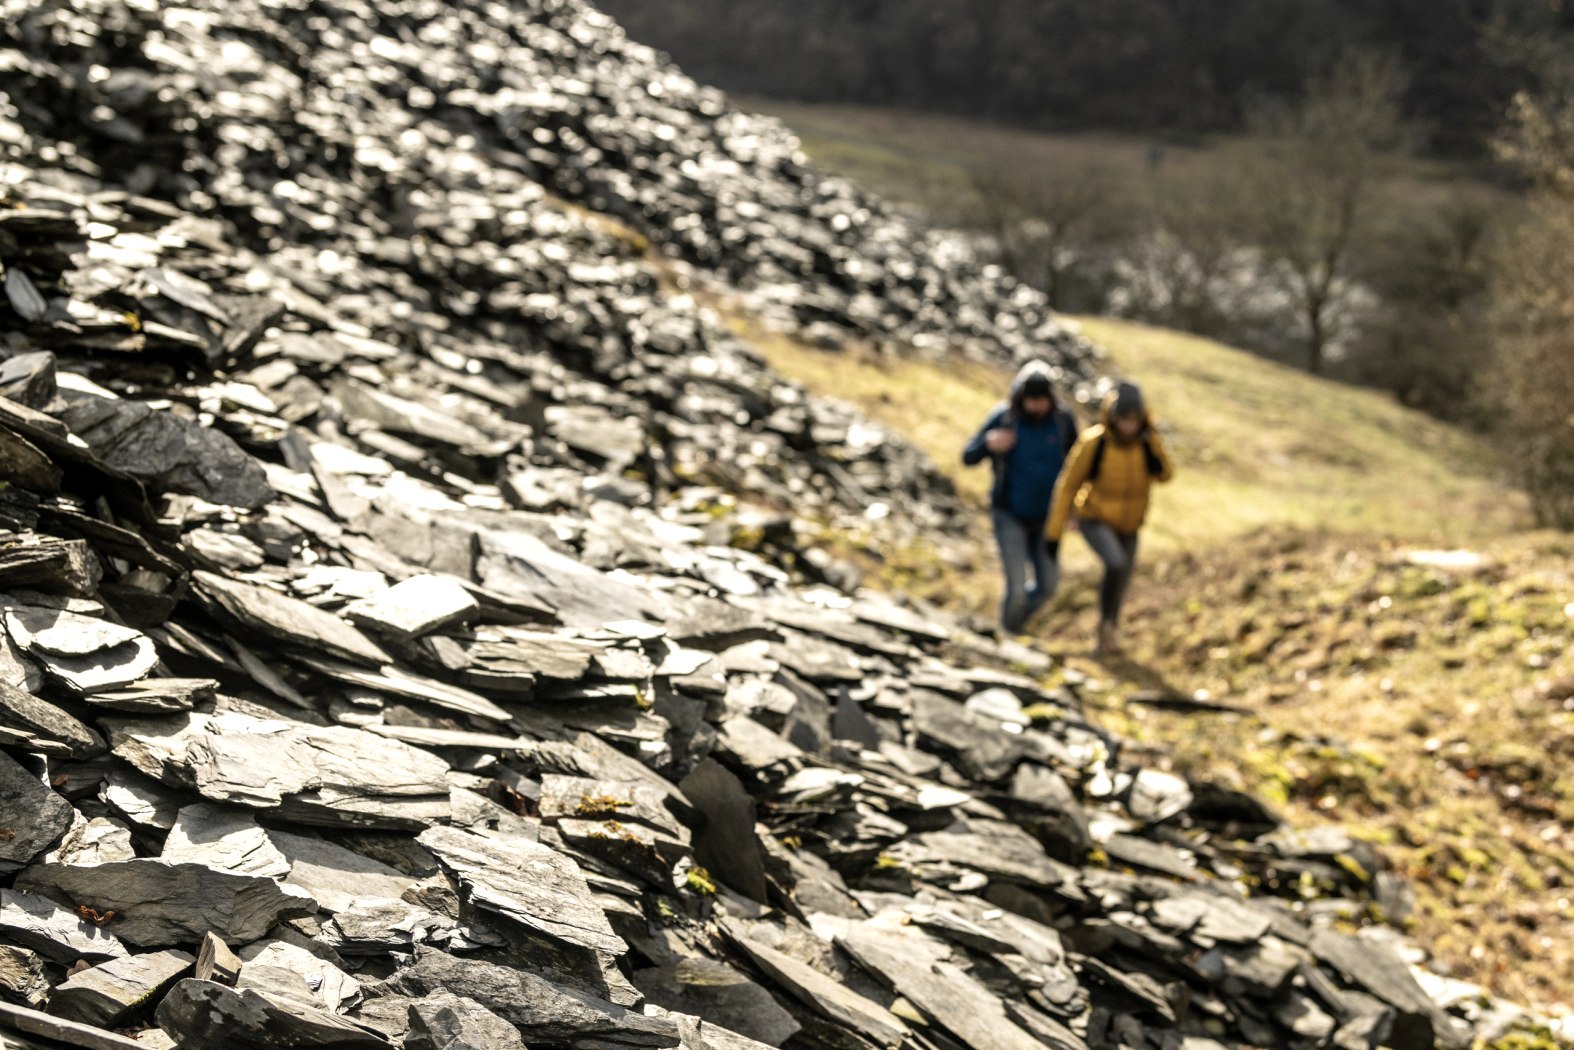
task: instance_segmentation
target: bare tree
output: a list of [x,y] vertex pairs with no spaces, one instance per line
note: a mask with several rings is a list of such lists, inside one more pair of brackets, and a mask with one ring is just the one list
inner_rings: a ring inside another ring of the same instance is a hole
[[1307,369],[1317,375],[1325,369],[1329,346],[1338,335],[1340,306],[1353,289],[1353,263],[1373,189],[1393,155],[1407,147],[1410,135],[1400,107],[1407,81],[1398,62],[1389,56],[1358,52],[1342,59],[1326,74],[1311,78],[1296,105],[1258,112],[1251,121],[1258,134],[1249,206],[1253,215],[1251,240],[1279,264],[1282,282],[1304,323]]
[[1537,92],[1518,95],[1498,147],[1501,153],[1536,184],[1531,216],[1515,238],[1515,251],[1506,253],[1498,275],[1499,325],[1499,394],[1509,443],[1507,456],[1529,493],[1535,513],[1543,524],[1574,530],[1574,61],[1561,55],[1539,71]]
[[[1042,171],[974,171],[972,179],[983,226],[996,241],[1002,264],[1018,279],[1043,291],[1054,308],[1066,309],[1072,273],[1087,265],[1090,248],[1105,239],[1119,209],[1116,200],[1117,175],[1097,164],[1083,164]],[[1076,304],[1086,310],[1090,304]]]

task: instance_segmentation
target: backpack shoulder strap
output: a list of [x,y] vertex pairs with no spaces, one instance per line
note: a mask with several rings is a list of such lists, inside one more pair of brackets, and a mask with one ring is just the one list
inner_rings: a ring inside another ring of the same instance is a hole
[[1097,479],[1101,469],[1106,443],[1106,436],[1101,434],[1097,440],[1092,455],[1087,480],[1091,482]]

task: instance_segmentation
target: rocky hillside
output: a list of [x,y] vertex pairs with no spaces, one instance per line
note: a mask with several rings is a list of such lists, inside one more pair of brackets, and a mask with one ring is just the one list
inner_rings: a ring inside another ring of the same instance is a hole
[[851,412],[782,381],[698,304],[717,294],[807,338],[1054,360],[1070,387],[1095,380],[1096,354],[1046,313],[1039,299],[802,164],[780,128],[736,113],[578,3],[5,3],[0,40],[0,525],[0,1033],[20,1047],[788,1048],[1463,1046],[1518,1019],[1412,972],[1393,933],[1358,927],[1403,887],[1347,835],[1296,835],[1248,796],[1145,768],[1083,717],[1076,682],[1046,690],[1044,656],[980,637],[922,607],[860,592],[812,540],[852,518],[909,530],[959,527],[955,495],[921,454]]

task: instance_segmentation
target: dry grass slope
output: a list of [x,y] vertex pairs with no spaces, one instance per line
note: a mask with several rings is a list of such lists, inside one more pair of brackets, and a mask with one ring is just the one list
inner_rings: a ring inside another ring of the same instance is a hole
[[[1495,478],[1490,452],[1478,441],[1374,394],[1314,379],[1209,341],[1137,325],[1089,319],[1083,323],[1123,373],[1142,380],[1165,422],[1181,473],[1156,499],[1131,615],[1132,658],[1102,666],[1084,658],[1095,570],[1079,542],[1067,543],[1068,587],[1031,631],[1097,683],[1102,718],[1188,773],[1272,797],[1298,824],[1334,820],[1361,829],[1416,885],[1419,905],[1409,923],[1443,969],[1521,1001],[1555,1009],[1574,985],[1574,777],[1566,771],[1574,749],[1574,542],[1526,532],[1524,501]],[[882,583],[986,615],[998,592],[983,514],[986,473],[960,468],[959,446],[1002,391],[1009,376],[987,367],[811,349],[733,319],[778,369],[818,392],[851,400],[875,419],[910,437],[950,471],[981,513],[965,558],[942,558],[933,547],[865,552],[843,544]],[[1482,551],[1489,561],[1481,571],[1451,572],[1405,564],[1404,550],[1459,546]],[[1184,712],[1132,701],[1134,696],[1192,696],[1200,690],[1238,711]]]

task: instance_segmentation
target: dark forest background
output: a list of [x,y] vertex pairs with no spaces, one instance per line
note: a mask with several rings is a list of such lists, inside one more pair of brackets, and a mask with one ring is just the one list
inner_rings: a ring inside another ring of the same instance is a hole
[[1522,55],[1500,45],[1502,34],[1533,22],[1570,28],[1574,15],[1558,0],[791,0],[601,0],[634,38],[668,51],[691,75],[737,93],[803,101],[889,106],[969,116],[1037,128],[1191,132],[1229,131],[1242,127],[1251,109],[1268,99],[1293,99],[1307,80],[1355,49],[1396,55],[1409,76],[1404,108],[1423,125],[1431,148],[1453,154],[1480,153],[1523,80]]

